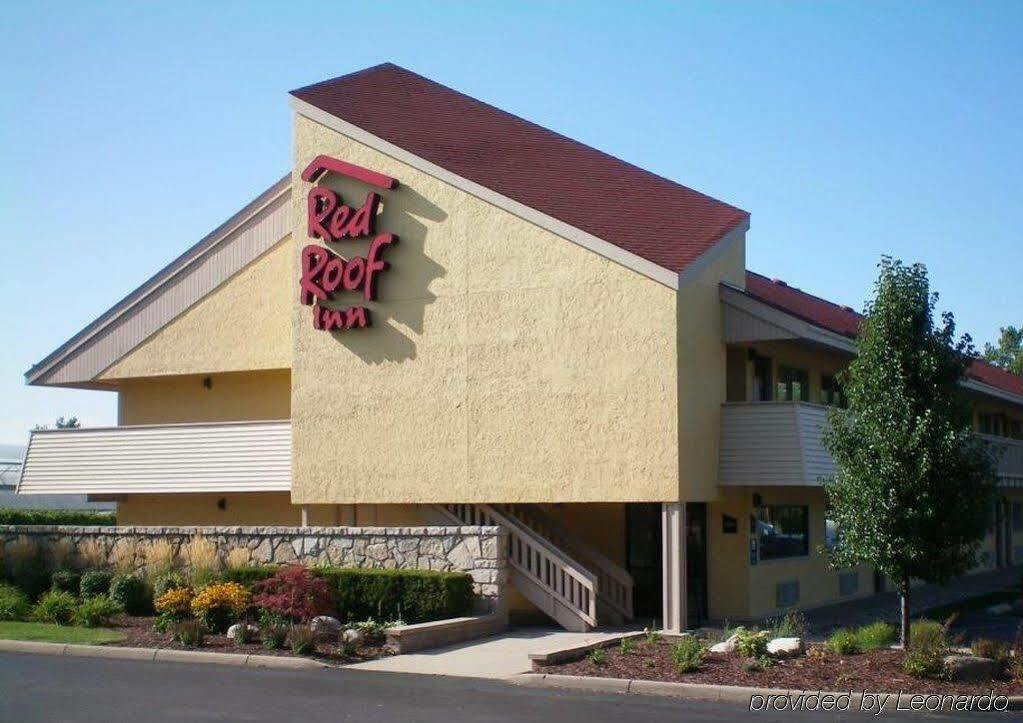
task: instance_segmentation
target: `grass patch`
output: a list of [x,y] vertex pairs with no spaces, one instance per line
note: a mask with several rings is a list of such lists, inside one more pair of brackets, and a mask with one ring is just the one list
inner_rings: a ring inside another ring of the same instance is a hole
[[62,626],[46,623],[5,621],[0,623],[0,639],[62,643],[87,644],[98,644],[118,642],[124,639],[125,635],[118,631],[104,629]]

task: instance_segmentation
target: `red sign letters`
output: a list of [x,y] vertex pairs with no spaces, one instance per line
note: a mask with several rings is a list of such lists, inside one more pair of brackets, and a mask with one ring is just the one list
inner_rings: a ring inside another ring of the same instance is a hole
[[[361,305],[338,309],[322,307],[319,302],[332,300],[335,292],[343,291],[361,293],[365,300],[375,300],[378,275],[390,266],[381,257],[385,249],[399,240],[394,234],[376,232],[376,220],[380,199],[376,192],[368,192],[359,208],[350,207],[334,190],[320,186],[310,188],[307,198],[307,235],[327,243],[336,243],[347,239],[372,238],[366,256],[342,257],[325,246],[309,243],[301,252],[300,303],[312,306],[313,328],[330,331],[367,327],[371,322],[369,310]],[[399,184],[395,179],[359,166],[320,155],[303,171],[302,178],[307,181],[319,180],[327,173],[337,173],[380,188],[393,189]]]

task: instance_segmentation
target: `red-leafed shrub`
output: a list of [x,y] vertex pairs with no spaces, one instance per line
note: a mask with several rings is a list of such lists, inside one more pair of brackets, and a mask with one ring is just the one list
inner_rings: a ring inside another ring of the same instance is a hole
[[304,567],[296,565],[282,568],[271,577],[252,586],[253,602],[258,608],[298,623],[307,623],[313,618],[320,615],[332,615],[336,613],[334,595],[326,581],[314,575]]

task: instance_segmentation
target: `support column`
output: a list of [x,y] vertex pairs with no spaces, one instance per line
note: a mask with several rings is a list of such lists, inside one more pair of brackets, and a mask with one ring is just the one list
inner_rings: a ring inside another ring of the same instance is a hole
[[686,553],[686,538],[685,503],[662,503],[662,591],[663,601],[662,612],[664,630],[670,632],[682,632],[687,628]]
[[309,511],[307,505],[302,505],[300,509],[300,527],[309,527]]

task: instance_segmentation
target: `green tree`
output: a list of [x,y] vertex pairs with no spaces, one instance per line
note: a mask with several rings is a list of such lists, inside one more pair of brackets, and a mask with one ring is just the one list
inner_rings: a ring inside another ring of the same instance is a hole
[[67,429],[78,428],[80,427],[80,423],[77,417],[73,416],[66,418],[63,415],[56,420],[55,424],[57,429]]
[[1019,327],[1008,326],[1000,329],[1000,336],[997,346],[987,343],[984,347],[983,358],[989,362],[1018,375],[1023,375],[1023,326]]
[[840,534],[832,553],[836,565],[869,564],[892,580],[901,595],[901,643],[908,648],[910,579],[943,583],[975,566],[996,481],[991,453],[971,432],[969,409],[958,387],[975,353],[969,336],[956,337],[953,315],[945,312],[937,325],[933,316],[938,295],[931,293],[925,266],[884,258],[879,265],[880,273],[857,340],[857,355],[841,378],[848,400],[848,409],[831,409],[825,443],[836,463],[836,475],[823,481]]

